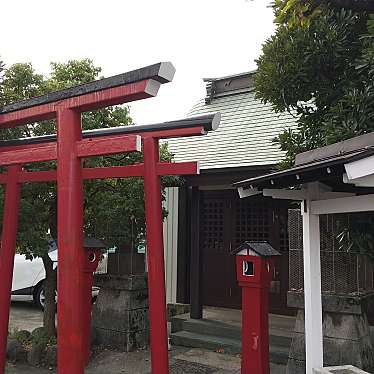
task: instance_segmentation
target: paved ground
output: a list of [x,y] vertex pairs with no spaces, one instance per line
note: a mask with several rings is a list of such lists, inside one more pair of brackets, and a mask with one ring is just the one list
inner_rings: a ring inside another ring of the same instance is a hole
[[11,307],[9,325],[9,331],[11,332],[15,330],[15,329],[20,330],[25,329],[30,331],[38,327],[42,326],[43,322],[43,315],[42,311],[38,310],[32,302],[24,302],[18,301],[16,302],[12,302]]
[[[199,349],[188,349],[180,347],[174,347],[170,352],[170,374],[240,374],[240,359],[234,356],[207,351]],[[150,360],[148,351],[141,351],[129,353],[122,353],[110,351],[103,351],[96,356],[85,371],[86,374],[150,374]],[[56,374],[55,370],[36,368],[23,365],[12,365],[8,364],[6,374],[44,374],[51,373]],[[271,374],[284,374],[285,370],[283,366],[272,365],[271,370]]]
[[[191,349],[180,347],[174,347],[170,352],[170,374],[236,374],[240,373],[240,358],[236,356],[228,355],[200,349]],[[129,353],[122,353],[105,350],[96,354],[94,358],[86,370],[86,374],[146,374],[150,373],[150,362],[149,351],[141,351]],[[11,305],[10,330],[19,329],[26,329],[31,330],[42,325],[42,313],[30,303],[16,302]],[[8,364],[6,374],[39,374],[56,373],[55,370],[37,368],[33,368],[29,366]],[[271,370],[271,374],[284,374],[285,370],[283,366],[272,365]]]

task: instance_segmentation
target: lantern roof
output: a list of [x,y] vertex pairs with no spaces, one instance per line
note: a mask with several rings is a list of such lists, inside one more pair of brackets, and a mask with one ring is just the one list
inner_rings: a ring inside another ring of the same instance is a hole
[[90,238],[86,237],[84,239],[84,245],[83,243],[84,248],[91,249],[97,248],[102,249],[106,248],[107,246],[102,240],[94,238]]
[[242,253],[240,254],[255,255],[262,257],[268,257],[277,256],[281,255],[278,251],[271,246],[268,242],[264,241],[254,242],[250,241],[246,241],[243,243],[237,248],[231,251],[230,255],[235,255]]

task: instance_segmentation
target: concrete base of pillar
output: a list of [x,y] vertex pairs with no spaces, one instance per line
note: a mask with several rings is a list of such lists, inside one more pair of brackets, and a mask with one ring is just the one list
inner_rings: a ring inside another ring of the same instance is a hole
[[120,276],[104,275],[95,276],[95,285],[100,287],[100,291],[96,302],[93,307],[92,324],[95,343],[116,348],[116,349],[127,352],[140,348],[148,346],[149,336],[148,307],[148,296],[147,279],[145,275]]
[[[373,372],[374,366],[374,352],[371,339],[370,330],[366,314],[366,304],[372,300],[374,295],[369,295],[364,297],[342,296],[331,296],[323,295],[323,304],[324,366],[353,365],[366,371]],[[305,374],[305,342],[304,297],[303,293],[289,292],[288,297],[288,306],[299,309],[297,316],[293,338],[289,355],[286,374]]]
[[329,367],[317,369],[314,370],[314,374],[331,374],[335,373],[354,374],[370,374],[357,368],[350,365],[344,365],[346,366],[333,367]]

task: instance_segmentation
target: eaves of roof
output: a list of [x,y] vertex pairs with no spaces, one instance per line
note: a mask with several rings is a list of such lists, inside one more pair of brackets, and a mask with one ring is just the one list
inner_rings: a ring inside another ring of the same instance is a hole
[[282,171],[271,173],[261,176],[247,179],[234,184],[235,187],[241,187],[245,189],[250,188],[279,188],[290,187],[304,183],[327,180],[343,175],[344,171],[344,164],[365,158],[374,154],[374,146],[364,148],[346,153],[300,165]]

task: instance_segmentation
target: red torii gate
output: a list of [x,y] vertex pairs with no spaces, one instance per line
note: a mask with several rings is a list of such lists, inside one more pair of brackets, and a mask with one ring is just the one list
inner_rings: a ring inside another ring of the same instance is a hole
[[[0,108],[0,124],[2,128],[19,126],[32,122],[56,118],[57,135],[39,137],[0,142],[0,166],[8,166],[7,172],[0,174],[0,183],[5,185],[5,201],[0,259],[0,374],[4,374],[13,265],[15,251],[21,184],[25,182],[38,182],[57,181],[58,203],[58,246],[59,250],[58,287],[58,374],[82,374],[87,361],[91,315],[87,294],[92,292],[87,287],[82,269],[87,260],[83,248],[83,179],[118,178],[144,176],[144,181],[148,266],[149,307],[152,374],[168,374],[168,356],[164,267],[160,175],[198,174],[198,164],[194,162],[186,163],[162,163],[159,159],[159,139],[201,135],[218,127],[220,115],[210,115],[148,126],[131,126],[82,132],[80,113],[149,97],[156,96],[160,85],[171,81],[175,71],[171,63],[160,63],[123,74],[27,100]],[[140,151],[143,147],[144,163],[127,166],[92,168],[82,168],[81,159],[86,157],[126,152]],[[21,169],[23,164],[57,159],[57,170],[32,172]]]

